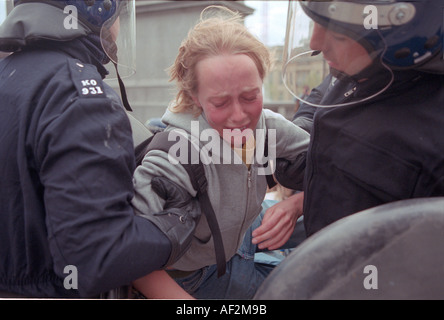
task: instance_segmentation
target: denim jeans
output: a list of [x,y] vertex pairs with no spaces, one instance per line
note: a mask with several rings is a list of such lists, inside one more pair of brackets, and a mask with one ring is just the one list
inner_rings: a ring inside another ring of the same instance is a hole
[[[274,269],[275,265],[271,264],[259,263],[255,260],[255,255],[258,251],[256,245],[252,244],[252,233],[256,228],[260,226],[263,216],[270,203],[263,204],[262,212],[246,232],[243,242],[237,252],[227,263],[226,273],[220,278],[217,277],[217,266],[213,265],[202,268],[187,276],[182,278],[176,278],[175,281],[186,291],[194,297],[198,299],[251,299],[270,272]],[[298,220],[295,230],[291,238],[284,247],[287,248],[296,246],[305,239],[305,233],[302,221]]]

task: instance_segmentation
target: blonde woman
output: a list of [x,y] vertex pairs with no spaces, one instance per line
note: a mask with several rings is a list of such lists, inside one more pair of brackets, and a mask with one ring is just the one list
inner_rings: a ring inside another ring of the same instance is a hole
[[[184,298],[189,294],[196,298],[251,299],[258,287],[271,270],[271,266],[255,264],[254,257],[257,247],[252,240],[252,231],[262,223],[258,218],[267,187],[266,176],[261,174],[262,166],[258,161],[252,161],[248,151],[254,156],[259,139],[256,133],[274,130],[276,143],[269,146],[275,149],[276,156],[292,161],[305,152],[309,141],[309,135],[304,131],[279,115],[263,109],[262,85],[271,63],[270,54],[266,47],[247,30],[238,14],[225,9],[212,7],[203,12],[201,21],[193,28],[182,44],[175,62],[170,69],[171,79],[177,82],[178,93],[175,101],[166,112],[162,119],[170,132],[186,132],[188,139],[198,141],[200,149],[208,148],[209,140],[212,144],[211,160],[205,167],[210,199],[216,215],[222,236],[227,265],[225,274],[217,278],[215,250],[211,232],[204,214],[196,228],[191,246],[179,261],[164,271],[155,272],[135,282],[135,287],[149,298]],[[152,191],[151,180],[157,176],[165,176],[195,195],[196,193],[184,168],[169,161],[168,154],[162,151],[153,150],[147,153],[141,166],[136,169],[134,180],[136,193],[133,204],[137,212],[149,219],[150,212],[156,212],[163,207],[163,200]],[[261,241],[260,247],[282,245],[288,240],[294,228],[295,223],[301,212],[294,210],[283,216],[266,217],[254,242]],[[179,290],[176,283],[188,293]],[[227,157],[232,160],[228,164]]]

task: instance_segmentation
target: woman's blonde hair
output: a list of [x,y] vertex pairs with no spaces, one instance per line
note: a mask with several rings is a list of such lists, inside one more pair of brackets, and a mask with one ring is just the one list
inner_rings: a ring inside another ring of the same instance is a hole
[[198,24],[189,32],[187,37],[182,43],[179,49],[179,52],[174,63],[169,69],[170,77],[170,81],[177,81],[178,91],[175,102],[169,109],[174,112],[190,112],[197,116],[202,112],[201,108],[195,105],[192,96],[197,93],[198,85],[196,71],[196,66],[198,62],[206,58],[223,54],[244,54],[250,57],[254,62],[263,81],[271,65],[271,54],[264,44],[252,35],[244,25],[242,16],[238,13],[230,10],[224,7],[216,6],[211,6],[203,10]]

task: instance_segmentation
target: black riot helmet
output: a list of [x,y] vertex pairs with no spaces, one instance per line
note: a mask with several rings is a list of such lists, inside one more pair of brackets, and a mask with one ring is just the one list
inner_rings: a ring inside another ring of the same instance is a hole
[[[337,59],[329,48],[313,49],[313,35],[320,30],[331,38],[336,37],[355,41],[362,48],[360,56],[351,57],[351,50],[343,51],[342,58],[350,57],[348,62],[350,66],[357,65],[366,59],[371,59],[373,66],[378,65],[381,72],[386,72],[385,83],[380,84],[381,90],[370,92],[364,100],[368,100],[380,94],[390,87],[394,71],[401,70],[417,70],[424,72],[444,74],[443,41],[444,0],[423,0],[419,1],[385,0],[323,0],[309,1],[289,1],[286,42],[284,53],[284,81],[291,92],[298,98],[298,89],[306,85],[312,88],[316,86],[339,64]],[[355,74],[356,68],[343,69],[339,70],[352,78]]]
[[119,66],[119,72],[123,77],[132,75],[135,70],[135,0],[14,0],[14,8],[0,27],[0,51],[13,52],[40,40],[67,41],[83,36],[94,34],[100,37],[102,48],[111,61]]

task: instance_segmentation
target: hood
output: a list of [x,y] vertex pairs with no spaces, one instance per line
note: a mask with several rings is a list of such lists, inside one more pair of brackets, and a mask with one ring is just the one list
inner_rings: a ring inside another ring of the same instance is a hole
[[191,134],[192,123],[197,121],[199,124],[199,135],[202,130],[206,129],[210,129],[211,127],[206,120],[203,113],[197,117],[193,114],[184,112],[178,113],[170,111],[168,107],[162,118],[162,122],[167,126],[166,130],[170,130],[176,128],[182,129]]
[[93,33],[90,29],[82,24],[79,20],[78,24],[78,28],[65,28],[65,21],[68,17],[61,9],[44,3],[25,3],[14,8],[0,27],[0,51],[9,52],[19,51],[24,47],[42,40],[67,41],[83,36]]

